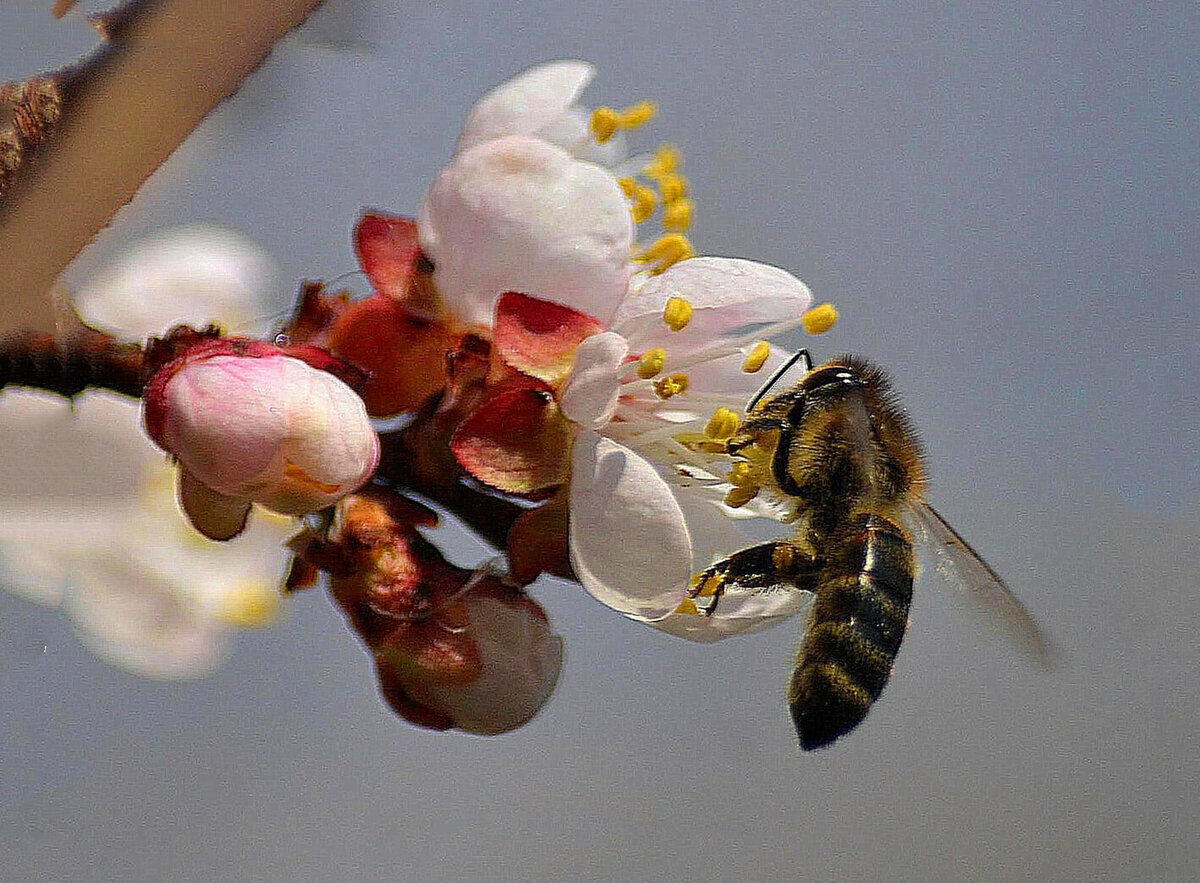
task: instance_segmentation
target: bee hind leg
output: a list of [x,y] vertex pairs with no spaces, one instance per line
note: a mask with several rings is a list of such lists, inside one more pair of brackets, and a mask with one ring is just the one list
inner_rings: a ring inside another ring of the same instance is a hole
[[823,563],[788,541],[772,541],[738,551],[694,576],[688,594],[691,599],[712,599],[706,606],[697,605],[698,611],[707,616],[713,615],[723,595],[730,590],[747,593],[752,593],[783,588],[807,591],[812,591]]

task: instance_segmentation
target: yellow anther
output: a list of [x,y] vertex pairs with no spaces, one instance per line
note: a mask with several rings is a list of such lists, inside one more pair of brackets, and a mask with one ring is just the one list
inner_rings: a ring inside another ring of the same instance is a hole
[[703,598],[714,597],[721,590],[724,581],[721,576],[714,574],[706,579],[696,593],[696,597],[705,597]]
[[281,605],[279,593],[270,585],[252,582],[236,587],[221,598],[219,603],[218,616],[221,621],[230,625],[247,628],[265,627],[277,618]]
[[631,214],[634,222],[638,224],[643,223],[651,217],[657,205],[658,200],[653,190],[649,187],[635,182],[634,190],[630,196],[631,204]]
[[680,233],[671,233],[661,237],[633,259],[640,263],[652,264],[651,273],[656,275],[661,273],[680,261],[694,256],[695,252],[687,238]]
[[686,197],[688,190],[687,179],[679,174],[670,173],[659,176],[656,180],[664,202],[669,204]]
[[654,348],[643,353],[639,360],[636,372],[638,377],[642,379],[650,379],[661,372],[665,363],[666,353],[662,348]]
[[677,148],[669,144],[664,144],[659,147],[654,156],[644,168],[643,173],[648,177],[653,179],[673,173],[682,165],[682,155]]
[[678,606],[675,611],[675,613],[687,615],[698,615],[700,611],[694,601],[690,598],[685,598]]
[[740,424],[740,420],[738,414],[730,409],[721,406],[712,415],[705,428],[705,435],[712,439],[728,439],[736,432]]
[[684,232],[690,228],[694,207],[692,201],[686,198],[680,198],[669,203],[663,208],[662,225],[665,230],[673,232]]
[[743,363],[742,369],[744,373],[756,373],[761,369],[770,355],[770,346],[768,342],[764,341],[760,341],[753,347]]
[[673,296],[668,299],[664,309],[662,318],[664,323],[673,331],[682,331],[689,323],[693,314],[693,308],[690,302],[684,298],[677,296]]
[[656,395],[664,400],[683,393],[687,391],[690,382],[688,376],[682,373],[675,373],[659,379],[653,384]]
[[652,101],[641,101],[624,109],[620,114],[620,122],[623,128],[637,128],[649,122],[657,113],[657,107]]
[[806,332],[810,334],[821,334],[833,327],[838,317],[835,307],[828,302],[808,310],[802,317],[802,323]]
[[629,176],[624,176],[616,179],[618,184],[626,198],[632,199],[637,188],[640,186],[634,178]]
[[621,126],[621,118],[619,113],[611,107],[603,106],[595,109],[592,114],[590,122],[590,131],[597,142],[604,143],[608,141],[614,136]]
[[726,495],[723,502],[727,506],[731,508],[738,508],[744,505],[756,497],[759,491],[757,486],[743,488],[739,487],[732,488]]
[[737,462],[731,468],[728,478],[729,483],[735,487],[740,488],[747,488],[754,487],[755,485],[750,464],[746,462]]

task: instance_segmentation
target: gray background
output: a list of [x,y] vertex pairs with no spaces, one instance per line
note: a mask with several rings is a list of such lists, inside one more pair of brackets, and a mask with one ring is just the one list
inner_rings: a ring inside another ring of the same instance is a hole
[[[212,678],[187,685],[145,682],[93,660],[60,615],[0,593],[0,691],[6,732],[0,750],[0,877],[98,880],[573,879],[1193,879],[1200,875],[1200,653],[1197,642],[1200,511],[1196,246],[1200,245],[1200,13],[1193,1],[1144,4],[1005,2],[729,5],[666,0],[584,5],[441,2],[336,6],[284,45],[238,97],[207,122],[87,258],[98,262],[140,232],[197,219],[232,225],[269,248],[291,279],[334,276],[355,268],[348,232],[363,205],[413,213],[477,95],[532,62],[582,56],[601,68],[585,99],[594,104],[657,99],[662,112],[643,144],[667,138],[682,146],[699,211],[693,238],[702,252],[763,259],[794,271],[843,314],[817,355],[849,349],[889,365],[931,452],[935,502],[1004,574],[1060,645],[1064,664],[1041,674],[987,634],[935,573],[920,580],[911,629],[890,686],[862,729],[829,751],[801,756],[782,699],[796,625],[710,647],[692,646],[621,620],[566,583],[541,583],[536,591],[568,645],[558,694],[531,725],[498,739],[425,733],[397,721],[377,698],[368,660],[320,591],[294,598],[276,629],[240,636],[233,660]],[[0,80],[29,74],[83,52],[92,39],[78,18],[52,23],[46,3],[18,0],[0,10]],[[483,550],[451,525],[445,546],[465,562]]]

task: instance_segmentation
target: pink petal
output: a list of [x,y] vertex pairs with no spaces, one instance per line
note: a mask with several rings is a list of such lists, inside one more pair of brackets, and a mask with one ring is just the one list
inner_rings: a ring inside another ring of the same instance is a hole
[[576,350],[583,341],[604,329],[594,318],[559,304],[508,291],[497,301],[493,334],[493,343],[496,351],[507,365],[521,372],[544,381],[552,386],[558,386],[570,371]]
[[243,531],[251,508],[250,500],[226,496],[206,486],[181,467],[179,472],[178,493],[180,503],[193,526],[201,533],[210,539],[220,541],[232,539]]
[[461,423],[452,440],[451,447],[460,464],[480,480],[494,487],[513,493],[528,494],[561,484],[568,477],[569,459],[573,428],[562,415],[548,386],[529,377],[502,389],[484,402]]
[[690,537],[683,515],[668,485],[647,461],[621,445],[594,432],[584,430],[575,442],[570,490],[570,549],[572,565],[583,587],[598,600],[615,610],[644,619],[657,619],[672,613],[689,584],[692,557]]
[[361,265],[376,291],[396,299],[406,298],[417,262],[421,255],[416,222],[412,219],[375,212],[366,212],[360,219],[354,231],[354,246]]
[[495,87],[475,104],[465,124],[457,146],[459,153],[485,141],[508,135],[530,135],[548,125],[564,113],[594,76],[595,70],[590,63],[574,60],[562,60],[543,63],[532,67]]

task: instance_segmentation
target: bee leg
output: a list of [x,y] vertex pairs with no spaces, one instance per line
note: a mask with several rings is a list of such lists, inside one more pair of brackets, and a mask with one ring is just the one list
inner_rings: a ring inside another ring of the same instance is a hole
[[721,598],[728,589],[749,593],[788,588],[804,591],[812,591],[823,563],[794,544],[786,541],[773,541],[743,549],[720,561],[693,577],[689,597],[711,599],[709,605],[698,609],[706,616],[713,615]]

